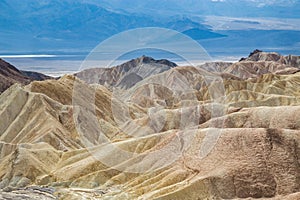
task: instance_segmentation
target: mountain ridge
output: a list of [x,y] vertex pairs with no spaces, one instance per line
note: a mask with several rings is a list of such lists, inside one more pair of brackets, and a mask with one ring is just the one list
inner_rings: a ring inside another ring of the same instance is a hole
[[47,51],[52,51],[56,50],[67,51],[64,49],[84,49],[84,51],[88,51],[98,43],[108,38],[113,35],[129,29],[148,27],[156,27],[171,28],[180,32],[185,31],[189,29],[196,28],[200,29],[208,35],[218,36],[209,26],[205,25],[200,21],[192,21],[190,18],[178,16],[169,17],[156,19],[151,16],[139,14],[134,14],[121,12],[117,12],[111,9],[106,9],[104,4],[86,1],[60,1],[56,0],[48,1],[42,1],[38,2],[31,0],[24,4],[13,0],[11,1],[4,1],[2,4],[4,13],[0,17],[1,18],[0,25],[7,28],[0,31],[0,36],[6,40],[1,41],[6,48],[6,52],[14,52],[18,51],[22,52]]
[[74,75],[78,77],[88,83],[98,83],[102,85],[111,86],[116,86],[127,89],[131,87],[141,80],[149,76],[163,72],[177,66],[178,65],[174,63],[165,59],[157,60],[143,55],[139,58],[133,59],[120,65],[109,68],[98,68],[86,69]]
[[[162,65],[170,69],[146,77],[131,87],[114,90],[107,86],[98,84],[89,84],[73,75],[66,75],[56,80],[34,81],[25,86],[16,83],[0,95],[0,173],[0,197],[33,197],[38,195],[48,198],[72,199],[76,198],[115,199],[246,199],[252,198],[277,200],[282,199],[300,199],[299,179],[300,125],[298,118],[300,111],[300,72],[276,74],[277,67],[271,68],[269,62],[279,66],[292,67],[275,61],[243,61],[235,63],[213,63],[204,67],[163,65],[168,61],[158,61],[145,57],[130,61],[118,69],[128,72],[142,64]],[[257,63],[250,66],[248,70],[268,68],[262,73],[258,70],[254,70],[252,74],[256,77],[240,75],[230,67],[247,63]],[[118,66],[106,70],[113,73]],[[223,76],[222,72],[228,70],[229,76]],[[255,68],[256,64],[262,68]]]
[[39,73],[35,72],[21,71],[17,69],[17,68],[5,61],[0,58],[0,94],[8,88],[15,83],[19,83],[24,84],[22,85],[28,84],[32,81],[37,80],[42,80],[51,79],[52,77]]

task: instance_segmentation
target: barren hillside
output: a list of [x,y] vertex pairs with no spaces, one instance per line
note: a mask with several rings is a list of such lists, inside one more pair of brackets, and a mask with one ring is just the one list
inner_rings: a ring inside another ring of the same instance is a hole
[[[247,58],[234,64],[213,63],[197,67],[189,66],[177,66],[167,61],[148,61],[138,59],[111,69],[93,69],[100,84],[91,83],[87,72],[81,72],[75,76],[67,75],[57,80],[34,81],[25,86],[16,83],[0,95],[0,199],[14,199],[31,197],[49,199],[189,199],[284,199],[295,200],[300,199],[300,104],[300,87],[299,56],[283,56],[273,53],[255,52]],[[148,67],[154,72],[146,74]],[[105,77],[111,77],[106,81],[101,81]],[[124,80],[127,75],[130,80]]]

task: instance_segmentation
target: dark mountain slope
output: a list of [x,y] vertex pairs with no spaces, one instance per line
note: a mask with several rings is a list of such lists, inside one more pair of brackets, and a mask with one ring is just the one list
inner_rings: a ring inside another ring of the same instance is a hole
[[36,80],[40,81],[42,80],[51,79],[52,77],[39,73],[35,72],[21,71],[9,63],[1,59],[0,60],[0,94],[8,88],[15,83],[19,83],[23,85],[29,84],[32,81]]

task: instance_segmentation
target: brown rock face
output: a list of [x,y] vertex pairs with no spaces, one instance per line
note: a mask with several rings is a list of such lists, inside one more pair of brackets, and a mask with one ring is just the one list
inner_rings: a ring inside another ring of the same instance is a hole
[[8,88],[15,83],[19,83],[23,85],[25,85],[29,83],[34,80],[43,80],[50,79],[51,77],[44,75],[40,73],[35,72],[19,71],[17,68],[1,59],[0,60],[0,94]]
[[[265,59],[262,52],[255,52],[246,60],[231,64],[213,63],[198,67],[174,67],[145,77],[129,74],[129,80],[118,81],[127,87],[118,87],[117,81],[108,87],[97,84],[89,84],[72,75],[67,75],[57,80],[35,81],[26,86],[14,85],[0,95],[0,189],[0,198],[18,199],[27,197],[49,199],[170,199],[268,199],[279,200],[283,199],[296,200],[300,199],[300,101],[300,74],[296,65],[283,63],[281,57],[271,56]],[[142,62],[150,65],[153,61],[147,59]],[[158,61],[164,64],[168,61]]]
[[24,84],[28,84],[30,81],[30,79],[22,74],[18,69],[1,59],[0,62],[0,93],[1,93],[8,88],[13,84],[18,82]]

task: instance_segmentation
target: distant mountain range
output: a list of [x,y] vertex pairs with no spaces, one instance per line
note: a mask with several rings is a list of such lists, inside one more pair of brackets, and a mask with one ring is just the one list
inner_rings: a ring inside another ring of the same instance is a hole
[[267,17],[271,17],[275,14],[279,17],[289,17],[298,10],[300,6],[294,7],[297,3],[292,4],[288,2],[284,5],[275,3],[268,7],[266,6],[259,7],[253,2],[244,0],[244,4],[239,5],[230,1],[208,1],[204,4],[191,0],[182,2],[174,0],[170,1],[136,1],[78,0],[66,0],[62,1],[58,0],[45,0],[41,1],[29,0],[25,2],[21,2],[17,0],[5,0],[0,2],[0,26],[3,27],[0,31],[0,54],[10,54],[60,52],[66,53],[75,52],[82,52],[87,53],[102,41],[117,33],[130,29],[144,27],[161,27],[173,29],[183,33],[198,41],[210,54],[227,53],[231,55],[236,53],[245,54],[254,48],[258,48],[268,51],[273,49],[285,54],[299,54],[300,32],[296,30],[294,31],[278,30],[253,30],[244,29],[249,21],[238,20],[238,22],[243,29],[234,31],[228,30],[215,30],[214,27],[209,26],[205,20],[205,15],[221,15],[241,16],[243,12],[245,17],[249,16],[256,17],[253,13],[259,13],[258,16]]
[[46,1],[38,1],[30,0],[23,3],[9,0],[0,2],[1,11],[0,16],[0,26],[5,28],[0,30],[1,46],[0,52],[21,51],[32,51],[55,50],[57,51],[62,50],[67,51],[71,49],[76,49],[80,51],[84,51],[88,50],[101,41],[115,34],[128,29],[143,27],[162,27],[174,29],[181,32],[192,29],[193,33],[185,32],[192,37],[195,37],[195,31],[199,31],[207,37],[217,37],[221,35],[214,34],[209,26],[205,25],[200,22],[196,22],[186,17],[169,17],[160,19],[140,14],[129,14],[125,12],[110,11],[99,4],[92,3],[88,3],[84,1],[62,1],[58,0]]
[[295,14],[300,12],[300,2],[296,0],[242,0],[238,1],[234,0],[209,0],[205,1],[197,0],[187,0],[183,1],[179,0],[146,0],[142,1],[136,0],[122,0],[124,1],[116,0],[86,0],[84,1],[104,6],[104,7],[112,10],[122,12],[143,14],[164,16],[181,15],[183,14],[188,15],[203,15],[201,16],[210,15],[222,16],[241,17],[264,17],[287,18],[298,18]]
[[[173,68],[177,67],[177,64],[165,59],[157,60],[144,55],[140,57],[130,60],[122,64],[109,68],[93,68],[85,69],[73,75],[89,84],[98,84],[103,85],[109,88],[116,87],[124,89],[128,89],[147,78],[164,72],[169,71]],[[295,56],[291,55],[287,56],[283,56],[277,53],[263,52],[259,50],[255,50],[246,58],[241,58],[239,62],[234,63],[226,62],[211,62],[200,65],[199,68],[211,72],[216,73],[222,77],[236,80],[252,78],[268,73],[273,74],[292,74],[300,71],[300,56]],[[14,66],[0,58],[0,94],[15,83],[19,83],[25,85],[33,81],[41,81],[55,78],[37,72],[29,71],[23,71],[18,69]]]

